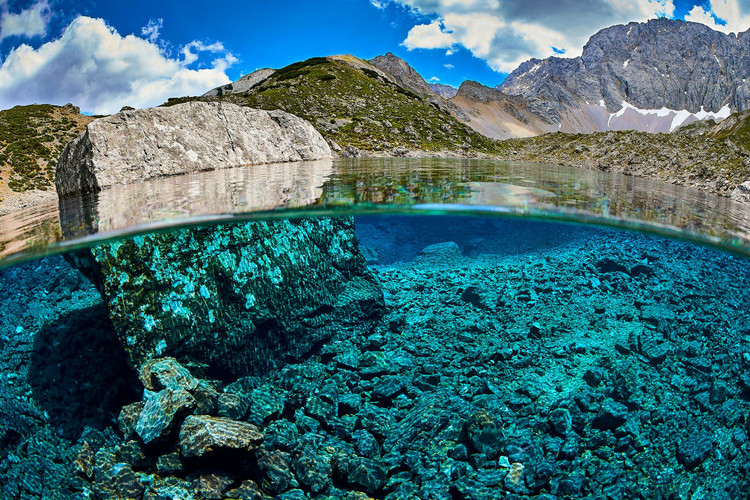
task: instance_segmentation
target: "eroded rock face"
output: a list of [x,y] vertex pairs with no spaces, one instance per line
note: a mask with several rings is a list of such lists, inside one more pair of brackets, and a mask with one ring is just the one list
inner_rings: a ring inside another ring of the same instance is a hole
[[[213,377],[232,380],[245,375],[260,373],[287,360],[301,358],[317,344],[344,329],[367,332],[384,310],[383,292],[368,269],[359,250],[352,218],[315,218],[194,228],[165,234],[151,234],[117,242],[102,244],[69,257],[96,285],[107,305],[114,326],[135,367],[154,357],[170,356],[189,366],[201,366]],[[192,381],[167,361],[147,365],[141,375],[144,384],[157,390],[171,386],[192,389]]]
[[333,157],[326,140],[306,121],[283,111],[262,111],[219,102],[189,102],[169,107],[127,110],[91,122],[83,134],[66,146],[57,165],[56,184],[58,195],[64,197],[96,191],[109,186],[140,181],[155,177],[235,167],[245,165],[322,159]]
[[[565,119],[570,110],[599,106],[605,118],[603,123],[579,123],[577,131],[636,128],[641,130],[664,131],[645,127],[645,120],[618,127],[606,125],[609,114],[621,111],[624,101],[640,109],[658,109],[687,110],[695,114],[701,110],[717,112],[728,105],[734,112],[748,109],[750,85],[746,80],[750,47],[750,32],[727,35],[702,24],[661,18],[642,23],[632,23],[605,28],[590,38],[580,57],[572,58],[551,57],[546,59],[531,59],[523,63],[508,76],[498,89],[509,95],[520,95],[527,99],[532,110],[549,121],[558,122]],[[593,109],[589,109],[587,121],[599,121]]]

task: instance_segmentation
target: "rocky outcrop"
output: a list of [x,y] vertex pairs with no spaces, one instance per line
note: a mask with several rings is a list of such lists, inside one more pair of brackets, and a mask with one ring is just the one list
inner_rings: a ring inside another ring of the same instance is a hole
[[744,203],[750,203],[750,181],[746,181],[739,185],[732,191],[731,195],[731,199],[734,201]]
[[154,177],[228,168],[245,165],[332,158],[331,150],[321,135],[305,120],[282,111],[262,111],[219,102],[189,102],[169,107],[125,111],[91,122],[83,134],[66,146],[57,165],[56,184],[58,195],[62,197],[97,191],[113,185],[133,183]]
[[[382,290],[368,269],[359,250],[352,218],[315,218],[194,228],[165,234],[155,234],[99,245],[72,255],[68,258],[91,279],[102,295],[119,338],[128,353],[133,366],[139,366],[149,358],[171,356],[184,363],[201,366],[213,377],[225,379],[261,373],[288,360],[301,358],[318,344],[343,330],[366,332],[384,309]],[[145,386],[192,389],[183,385],[190,381],[170,365],[151,365],[141,377]]]
[[[677,120],[681,123],[702,116],[701,112],[740,111],[750,108],[750,83],[744,81],[750,72],[750,32],[741,33],[737,36],[720,33],[702,24],[666,19],[655,19],[647,22],[613,26],[602,30],[590,38],[579,58],[530,59],[512,72],[499,88],[506,94],[523,96],[536,113],[548,120],[561,123],[563,131],[578,132],[630,128],[652,131],[670,131]],[[658,116],[656,112],[663,107],[675,112]]]
[[446,99],[450,99],[454,97],[457,93],[458,89],[452,86],[443,84],[435,83],[437,84],[429,84],[429,86],[432,90],[434,92],[440,96]]
[[368,61],[381,70],[393,76],[397,82],[406,88],[422,96],[435,96],[435,93],[419,73],[410,66],[407,62],[389,52],[384,55],[378,56]]
[[257,84],[271,76],[276,71],[269,68],[264,68],[255,71],[247,75],[242,76],[239,80],[225,85],[214,88],[205,93],[202,97],[218,97],[229,94],[242,93],[251,89]]

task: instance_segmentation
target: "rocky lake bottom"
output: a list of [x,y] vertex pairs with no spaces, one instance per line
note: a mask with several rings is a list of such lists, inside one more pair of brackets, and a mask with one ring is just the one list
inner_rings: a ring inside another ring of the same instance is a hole
[[183,365],[168,357],[147,362],[139,372],[131,368],[98,290],[59,255],[0,270],[0,498],[277,499],[335,498],[356,499],[630,498],[709,499],[750,498],[750,267],[745,259],[680,241],[609,229],[483,217],[368,216],[354,218],[361,250],[385,297],[385,313],[368,333],[343,330],[305,356],[261,374],[219,383],[198,366]]

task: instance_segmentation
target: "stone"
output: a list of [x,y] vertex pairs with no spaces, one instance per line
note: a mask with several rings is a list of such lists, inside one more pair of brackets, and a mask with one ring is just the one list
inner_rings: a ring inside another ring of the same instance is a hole
[[570,412],[567,408],[558,408],[551,411],[549,419],[550,423],[557,434],[564,437],[572,430],[572,418]]
[[377,381],[374,386],[372,394],[374,398],[385,400],[388,400],[400,391],[406,387],[407,383],[403,377],[397,376],[386,376]]
[[240,422],[225,418],[201,415],[197,416],[192,415],[187,417],[183,423],[179,435],[179,445],[183,457],[201,457],[224,451],[231,451],[248,452],[256,449],[265,436],[255,425],[245,422]]
[[316,493],[323,491],[330,483],[333,469],[330,455],[318,454],[311,451],[303,451],[299,457],[294,462],[294,468],[295,474],[300,483]]
[[355,147],[350,145],[347,145],[344,149],[340,156],[343,158],[356,158],[361,157],[361,153],[358,148]]
[[592,421],[592,427],[601,430],[613,430],[625,423],[628,416],[628,408],[623,404],[612,400],[608,400],[603,403],[601,408]]
[[733,201],[741,203],[750,203],[750,181],[746,181],[739,185],[732,191],[730,196]]
[[448,242],[438,243],[430,245],[422,249],[414,260],[420,264],[429,266],[452,265],[463,258],[459,246],[453,240]]
[[203,497],[208,500],[218,500],[225,498],[224,493],[233,482],[231,478],[225,475],[213,473],[209,474],[203,474],[197,479],[198,490]]
[[291,470],[290,454],[279,450],[264,453],[258,458],[257,465],[262,472],[261,486],[267,491],[276,494],[283,492],[292,487],[298,486],[297,482]]
[[191,393],[196,400],[196,405],[195,414],[200,414],[213,415],[217,413],[218,401],[221,394],[216,389],[213,385],[204,380],[198,380],[198,385]]
[[707,459],[713,449],[713,436],[706,432],[694,432],[686,439],[682,441],[677,450],[677,460],[688,470],[693,470]]
[[88,442],[84,442],[79,451],[74,464],[78,473],[88,480],[93,479],[95,462],[95,454]]
[[209,376],[222,380],[263,373],[287,360],[300,358],[316,345],[344,329],[367,334],[384,310],[383,292],[359,252],[352,218],[309,218],[297,220],[264,221],[186,229],[169,233],[157,233],[100,245],[71,254],[66,257],[94,283],[104,299],[119,339],[134,366],[140,366],[148,359],[172,357],[182,364],[204,366]]
[[280,110],[269,111],[247,108],[228,103],[195,101],[164,107],[124,111],[90,122],[84,133],[66,146],[58,162],[55,176],[57,192],[61,198],[98,191],[107,187],[141,181],[156,177],[235,167],[247,165],[332,158],[331,150],[325,140],[307,121]]
[[152,391],[159,391],[166,388],[173,389],[184,389],[188,391],[194,391],[198,386],[198,381],[187,369],[182,366],[173,358],[158,358],[147,361],[142,367],[139,374],[139,379],[143,384],[145,389]]
[[241,500],[258,500],[271,499],[271,497],[264,494],[258,485],[251,480],[244,480],[238,487],[227,492],[227,498],[235,498]]
[[170,434],[175,420],[195,409],[196,405],[195,398],[184,389],[165,389],[147,398],[136,424],[135,430],[142,440],[146,444],[165,437]]
[[114,498],[131,499],[136,499],[140,497],[145,489],[144,485],[140,483],[136,475],[129,464],[123,463],[116,463],[108,472],[108,481]]
[[385,485],[387,471],[381,463],[370,459],[359,457],[347,457],[340,461],[338,467],[348,485],[352,486],[358,489],[361,488],[372,496]]
[[218,398],[218,416],[225,417],[235,420],[241,420],[246,415],[250,405],[250,401],[249,399],[233,393],[221,393]]
[[180,473],[183,469],[183,464],[179,452],[174,451],[160,456],[157,458],[155,466],[158,472],[164,475],[168,475]]
[[145,404],[141,401],[129,404],[123,407],[118,417],[118,426],[121,432],[126,439],[134,435],[136,426],[140,415]]

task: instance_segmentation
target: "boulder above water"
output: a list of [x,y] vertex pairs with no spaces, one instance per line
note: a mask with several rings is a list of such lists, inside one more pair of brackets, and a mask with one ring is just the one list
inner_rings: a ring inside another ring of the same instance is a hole
[[246,165],[323,159],[333,157],[330,148],[324,139],[307,121],[280,110],[269,111],[253,109],[221,102],[186,102],[175,106],[123,111],[91,122],[83,134],[69,143],[61,155],[56,172],[56,186],[59,197],[64,197],[98,191],[109,186],[132,183],[155,177],[229,168]]

